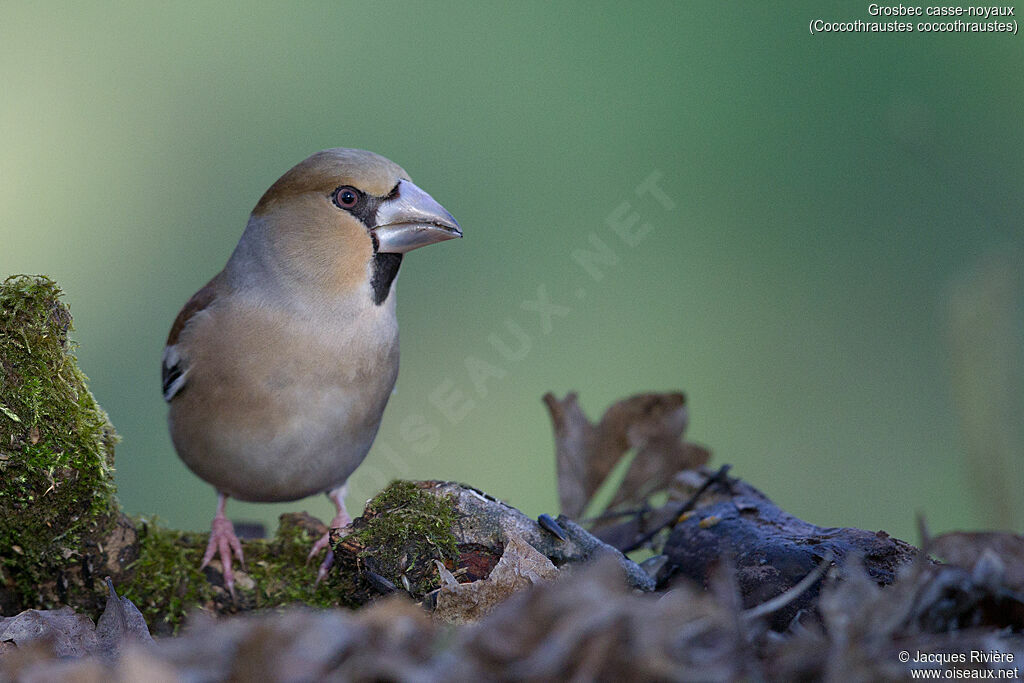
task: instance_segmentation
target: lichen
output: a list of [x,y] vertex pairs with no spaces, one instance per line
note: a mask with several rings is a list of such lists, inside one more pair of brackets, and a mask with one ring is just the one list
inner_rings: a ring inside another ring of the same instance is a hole
[[67,338],[73,324],[68,308],[60,301],[61,289],[47,277],[18,275],[0,282],[0,549],[0,582],[15,586],[25,603],[51,607],[58,592],[40,591],[41,585],[58,583],[53,574],[81,551],[84,537],[101,532],[115,523],[117,508],[112,473],[116,434],[107,416],[91,395],[73,352],[76,345]]
[[364,516],[356,521],[352,533],[344,545],[360,547],[357,558],[365,567],[391,581],[396,587],[405,588],[415,597],[420,597],[439,586],[440,577],[433,563],[437,559],[452,568],[459,557],[459,552],[453,528],[459,519],[452,496],[436,496],[407,481],[395,481],[382,491],[368,503]]

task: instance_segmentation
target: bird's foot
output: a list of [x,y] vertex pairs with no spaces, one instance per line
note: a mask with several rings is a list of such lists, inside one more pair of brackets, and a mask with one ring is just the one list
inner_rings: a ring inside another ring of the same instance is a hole
[[330,529],[342,529],[347,527],[351,524],[351,520],[346,512],[342,508],[331,522],[329,526],[329,530],[318,539],[314,544],[307,558],[308,563],[323,550],[327,550],[325,557],[319,566],[315,585],[318,585],[326,577],[329,570],[334,562],[334,555],[333,551],[330,547]]
[[242,548],[231,521],[219,513],[212,521],[210,537],[200,568],[205,568],[216,554],[222,565],[222,573],[225,585],[234,600],[236,596],[234,588],[234,576],[232,560],[232,550],[244,570],[244,558]]
[[326,554],[317,571],[317,577],[315,581],[315,586],[319,585],[326,577],[329,570],[334,564],[334,555],[333,551],[329,546],[329,531],[315,543],[308,558],[311,559],[319,553],[322,549],[327,548]]

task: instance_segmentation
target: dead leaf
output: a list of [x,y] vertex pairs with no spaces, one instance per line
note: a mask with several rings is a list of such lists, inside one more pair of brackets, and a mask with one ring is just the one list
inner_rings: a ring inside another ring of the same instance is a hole
[[110,577],[106,578],[109,594],[105,610],[97,622],[96,633],[98,640],[97,653],[109,659],[115,659],[128,642],[153,642],[143,615],[127,597],[118,597]]
[[115,659],[128,642],[153,642],[142,614],[129,599],[117,596],[109,579],[107,580],[111,594],[97,627],[88,616],[76,613],[69,607],[52,610],[26,610],[15,616],[7,618],[0,617],[0,642],[14,643],[19,648],[42,644],[48,646],[56,657],[83,657],[89,655],[98,655],[109,660]]
[[[558,400],[550,393],[542,397],[548,408],[553,425],[556,449],[557,481],[561,513],[578,520],[587,503],[606,475],[610,472],[621,453],[608,452],[598,448],[597,430],[588,420],[578,405],[577,394],[572,392],[563,400]],[[603,455],[611,456],[610,462],[599,461],[599,449]]]
[[558,571],[548,558],[536,550],[519,535],[510,530],[506,532],[507,540],[503,555],[487,578],[463,584],[458,583],[454,576],[443,567],[439,568],[443,584],[439,591],[434,616],[441,620],[456,624],[474,622],[490,612],[515,592],[554,578]]
[[608,508],[615,509],[625,505],[641,502],[656,492],[665,488],[670,484],[675,474],[682,470],[693,469],[707,463],[711,454],[708,449],[695,444],[662,438],[657,438],[637,447],[638,451],[626,474],[618,491],[612,499]]
[[98,642],[93,621],[84,615],[76,614],[70,606],[54,610],[26,610],[12,617],[4,618],[0,617],[0,641],[11,641],[20,648],[35,643],[48,643],[57,657],[81,657],[96,651]]
[[608,408],[598,425],[592,424],[581,410],[576,393],[570,393],[562,401],[549,394],[543,396],[552,420],[555,434],[559,497],[563,515],[578,519],[589,501],[615,466],[627,451],[634,448],[637,453],[609,508],[641,501],[655,492],[666,488],[676,472],[705,464],[711,455],[707,449],[681,440],[688,423],[685,394],[676,392],[661,394],[639,394],[620,401]]

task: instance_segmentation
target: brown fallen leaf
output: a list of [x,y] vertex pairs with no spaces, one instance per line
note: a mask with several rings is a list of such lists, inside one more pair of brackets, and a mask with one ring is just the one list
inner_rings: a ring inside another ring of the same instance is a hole
[[616,509],[628,504],[640,503],[653,494],[667,487],[675,474],[683,470],[696,468],[707,463],[711,455],[709,450],[697,444],[662,438],[657,438],[635,444],[637,454],[630,466],[618,490],[608,505],[608,509]]
[[87,615],[76,613],[69,606],[54,610],[27,610],[8,618],[0,617],[0,642],[12,643],[19,648],[40,645],[47,647],[58,657],[82,657],[90,655],[97,655],[108,660],[114,660],[129,642],[153,643],[142,614],[128,598],[117,596],[112,584],[108,578],[110,594],[106,608],[96,625]]
[[631,449],[636,450],[636,455],[608,508],[614,508],[642,501],[652,494],[667,487],[676,472],[706,464],[711,453],[701,446],[681,441],[688,423],[685,394],[675,392],[660,394],[640,394],[622,400],[608,408],[597,425],[592,424],[581,410],[576,393],[570,393],[562,401],[549,394],[543,396],[554,426],[560,503],[563,515],[578,519],[589,501],[621,458]]
[[153,641],[142,613],[127,597],[117,595],[112,580],[108,577],[106,581],[109,593],[106,606],[96,625],[96,634],[98,641],[97,654],[112,660],[118,656],[128,642],[152,643]]
[[442,579],[442,584],[437,597],[437,605],[433,612],[434,617],[446,622],[458,624],[475,622],[488,613],[514,593],[538,583],[554,579],[558,571],[549,559],[535,549],[514,531],[508,530],[506,534],[507,542],[502,556],[487,578],[462,584],[439,562],[435,562]]
[[98,640],[93,622],[87,616],[75,613],[73,609],[67,606],[54,610],[26,610],[12,617],[0,618],[0,642],[10,642],[21,648],[36,643],[46,643],[57,657],[80,657],[98,651]]
[[557,484],[561,513],[578,520],[586,505],[605,477],[610,472],[621,453],[614,450],[600,447],[597,431],[584,414],[578,403],[577,393],[568,393],[565,399],[559,400],[551,393],[546,394],[543,399],[548,408],[553,425],[556,450]]

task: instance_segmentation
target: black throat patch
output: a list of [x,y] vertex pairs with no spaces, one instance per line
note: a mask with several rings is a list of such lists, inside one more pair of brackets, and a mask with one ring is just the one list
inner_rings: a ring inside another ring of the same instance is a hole
[[373,300],[376,305],[381,305],[388,297],[393,282],[398,273],[403,254],[398,253],[375,253],[373,260],[373,270],[370,282],[373,292]]

